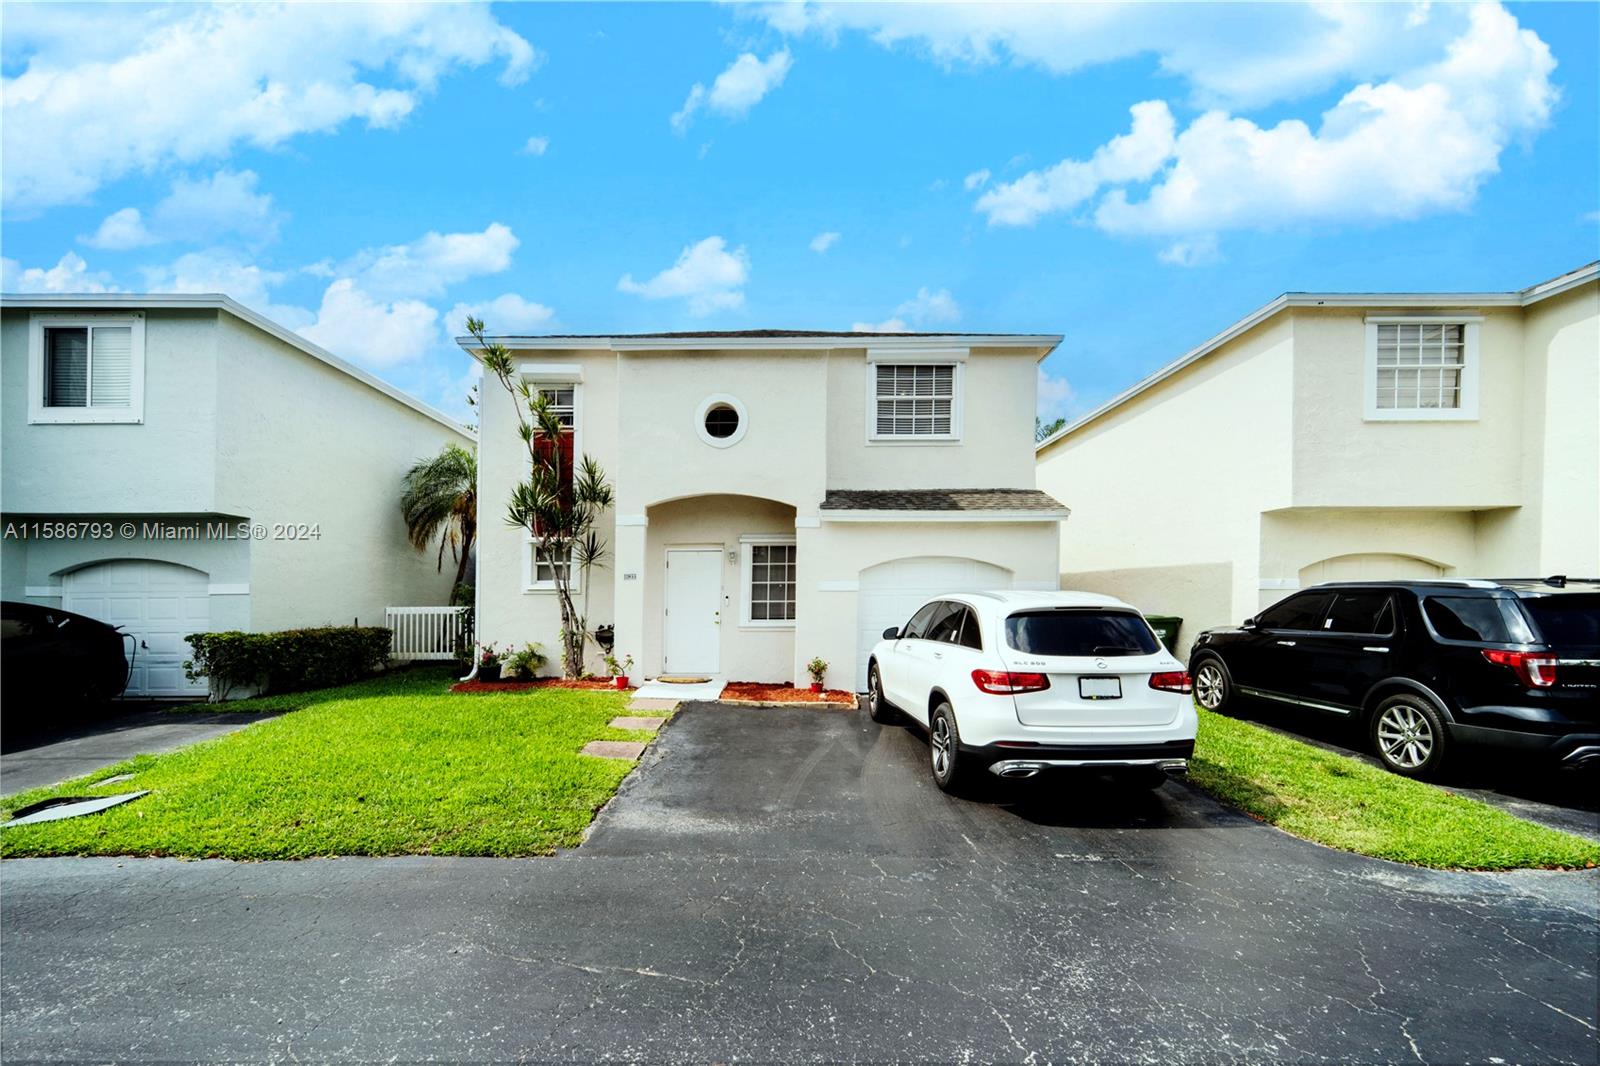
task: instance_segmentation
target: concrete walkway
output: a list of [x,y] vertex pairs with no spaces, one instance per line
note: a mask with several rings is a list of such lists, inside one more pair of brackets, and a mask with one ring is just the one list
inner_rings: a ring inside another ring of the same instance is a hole
[[82,723],[66,731],[19,739],[8,738],[0,755],[0,795],[9,795],[81,776],[140,754],[165,752],[227,734],[274,715],[197,711],[138,710],[130,713]]

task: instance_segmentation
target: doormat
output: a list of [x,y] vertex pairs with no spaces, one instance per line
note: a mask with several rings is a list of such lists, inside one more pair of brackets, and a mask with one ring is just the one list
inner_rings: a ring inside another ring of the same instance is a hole
[[675,676],[671,677],[658,677],[654,679],[657,683],[686,685],[705,684],[710,682],[711,678],[707,677],[684,677]]

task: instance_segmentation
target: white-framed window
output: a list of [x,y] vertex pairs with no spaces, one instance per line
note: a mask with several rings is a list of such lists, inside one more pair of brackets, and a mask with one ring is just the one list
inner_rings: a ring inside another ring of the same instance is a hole
[[794,628],[796,615],[797,561],[795,537],[780,535],[749,535],[741,538],[741,579],[742,597],[741,625],[760,628]]
[[570,432],[575,430],[577,417],[576,406],[576,386],[572,384],[551,384],[537,386],[536,393],[544,399],[565,430]]
[[29,421],[43,423],[139,423],[143,416],[144,322],[142,315],[91,315],[37,314],[30,318],[29,363]]
[[1467,316],[1397,316],[1366,319],[1366,358],[1364,416],[1368,421],[1441,420],[1472,420],[1478,417],[1479,318]]
[[539,540],[529,539],[525,545],[524,572],[524,590],[532,592],[554,591],[557,587],[556,582],[557,571],[570,573],[570,590],[575,596],[582,593],[582,569],[574,567],[569,552],[553,560],[543,549]]
[[961,364],[954,362],[876,362],[869,365],[871,387],[869,399],[869,436],[875,440],[903,440],[922,441],[959,439],[959,391]]

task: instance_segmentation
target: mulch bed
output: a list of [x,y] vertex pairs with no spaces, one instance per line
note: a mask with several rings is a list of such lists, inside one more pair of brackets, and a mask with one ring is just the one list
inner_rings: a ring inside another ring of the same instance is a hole
[[854,707],[858,699],[854,693],[841,690],[826,690],[816,693],[787,684],[766,684],[747,682],[731,682],[725,688],[720,698],[729,702],[815,704],[830,704]]
[[632,692],[632,687],[619,691],[609,679],[584,679],[540,678],[530,681],[499,681],[491,682],[479,681],[461,682],[452,686],[450,691],[458,693],[495,693],[524,692],[547,688],[559,688],[592,691],[615,691]]

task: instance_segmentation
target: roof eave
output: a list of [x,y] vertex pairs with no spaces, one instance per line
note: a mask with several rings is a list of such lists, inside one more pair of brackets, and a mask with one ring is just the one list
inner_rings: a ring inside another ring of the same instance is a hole
[[[521,336],[485,336],[484,341],[499,344],[513,351],[592,350],[638,353],[656,351],[669,352],[727,350],[761,350],[790,351],[870,348],[879,349],[922,349],[942,347],[1039,349],[1038,361],[1047,357],[1063,340],[1063,335],[979,335],[957,334],[891,336],[881,335],[863,335],[857,340],[846,334],[836,336],[739,338],[710,335],[668,338],[613,336],[588,338]],[[481,347],[476,337],[456,337],[456,343],[473,358],[481,360]]]

